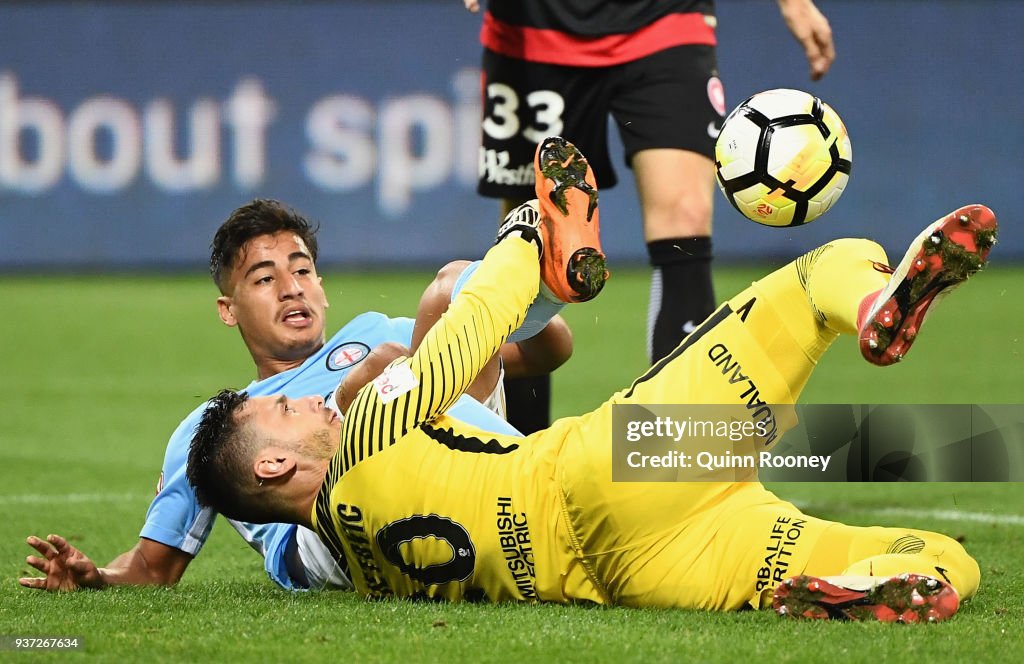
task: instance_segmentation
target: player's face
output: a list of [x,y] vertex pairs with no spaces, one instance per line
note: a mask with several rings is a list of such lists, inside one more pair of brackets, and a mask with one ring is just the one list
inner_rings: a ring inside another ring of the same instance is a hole
[[308,457],[316,459],[324,459],[332,457],[339,444],[342,420],[332,409],[326,407],[322,396],[310,396],[294,399],[282,396],[251,397],[242,407],[241,417],[253,417],[252,423],[261,433],[271,440],[297,442]]
[[229,276],[227,294],[217,300],[222,321],[229,325],[237,325],[259,368],[267,362],[301,362],[324,344],[326,297],[308,249],[300,237],[291,232],[284,231],[269,235],[257,236],[243,246]]

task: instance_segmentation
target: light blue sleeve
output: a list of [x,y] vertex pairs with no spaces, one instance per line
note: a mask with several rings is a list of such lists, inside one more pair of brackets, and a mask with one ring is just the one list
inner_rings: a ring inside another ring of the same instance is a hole
[[200,507],[185,474],[188,451],[192,434],[200,419],[205,406],[205,402],[192,412],[176,429],[168,442],[157,493],[150,505],[140,537],[156,541],[194,556],[199,552],[208,537],[214,521],[215,513],[210,509]]
[[448,415],[463,422],[486,431],[515,436],[524,435],[516,429],[504,419],[469,395],[463,394],[447,411]]
[[270,579],[285,590],[297,591],[308,590],[306,586],[292,579],[289,573],[285,556],[289,543],[295,539],[297,526],[293,524],[267,524],[273,527],[265,540],[266,544],[266,550],[264,558],[264,568]]

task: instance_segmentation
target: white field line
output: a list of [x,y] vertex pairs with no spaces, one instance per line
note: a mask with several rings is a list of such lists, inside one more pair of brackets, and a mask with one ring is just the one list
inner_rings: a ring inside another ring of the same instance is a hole
[[814,503],[795,503],[802,511],[810,513],[823,511],[834,512],[841,512],[845,511],[883,516],[892,516],[918,518],[957,522],[969,522],[993,524],[1024,526],[1024,515],[1014,514],[1003,514],[946,509],[928,509],[893,507],[880,507],[871,508],[852,505],[818,504]]
[[73,493],[71,494],[24,494],[6,495],[0,494],[0,506],[77,504],[94,503],[113,503],[131,501],[137,501],[147,498],[146,494],[140,493]]

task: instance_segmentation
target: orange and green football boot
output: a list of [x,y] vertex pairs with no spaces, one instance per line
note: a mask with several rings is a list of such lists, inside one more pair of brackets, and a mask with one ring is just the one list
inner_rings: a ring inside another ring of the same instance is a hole
[[563,138],[555,136],[544,139],[537,147],[534,163],[536,181],[535,186],[542,219],[541,225],[544,248],[541,264],[541,278],[553,297],[563,302],[583,302],[594,298],[602,289],[609,276],[599,236],[598,191],[593,172],[584,156],[574,145]]

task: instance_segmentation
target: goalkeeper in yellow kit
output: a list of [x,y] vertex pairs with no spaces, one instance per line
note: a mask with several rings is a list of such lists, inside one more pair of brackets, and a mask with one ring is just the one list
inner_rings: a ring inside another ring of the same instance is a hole
[[[745,404],[753,387],[767,404],[794,404],[819,358],[840,333],[858,334],[865,359],[881,366],[900,360],[916,337],[926,310],[937,298],[981,268],[995,239],[996,217],[982,205],[965,206],[927,227],[894,272],[879,246],[866,240],[838,240],[804,255],[726,302],[663,360],[590,414],[563,419],[524,439],[474,429],[442,414],[472,382],[537,296],[569,303],[594,297],[607,277],[598,239],[597,193],[587,161],[571,144],[554,137],[539,145],[535,164],[539,199],[513,210],[499,232],[499,240],[451,306],[410,357],[400,357],[355,395],[342,418],[317,398],[248,397],[228,390],[213,399],[193,439],[188,472],[200,501],[237,520],[298,522],[316,530],[363,595],[457,599],[531,600],[727,610],[773,605],[781,614],[910,622],[945,619],[979,588],[979,567],[957,542],[941,534],[900,528],[854,527],[806,516],[756,482],[627,483],[611,481],[612,408],[617,404]],[[725,345],[750,382],[732,384],[708,356],[714,346]]]

